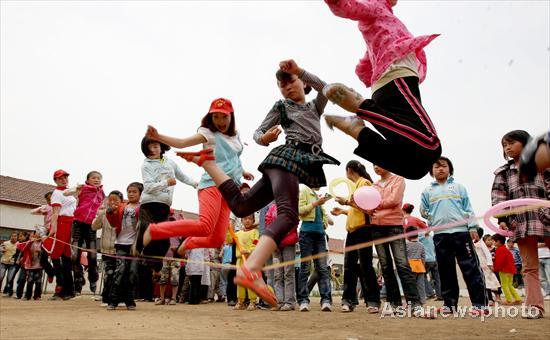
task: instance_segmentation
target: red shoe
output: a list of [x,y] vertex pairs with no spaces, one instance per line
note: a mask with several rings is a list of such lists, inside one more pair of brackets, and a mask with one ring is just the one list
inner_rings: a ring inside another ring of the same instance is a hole
[[[234,284],[253,290],[263,301],[267,303],[273,307],[277,307],[277,298],[273,292],[263,281],[261,271],[251,272],[245,263],[240,268],[244,275],[234,277]],[[259,285],[254,282],[259,279],[261,282]]]
[[[215,160],[215,156],[213,154],[213,149],[204,149],[198,152],[176,152],[176,156],[177,155],[183,158],[187,161],[196,163],[198,166],[202,166],[203,163],[208,160]],[[200,157],[195,161],[195,157]]]
[[54,278],[53,276],[50,277],[49,275],[47,279],[48,283],[52,283]]

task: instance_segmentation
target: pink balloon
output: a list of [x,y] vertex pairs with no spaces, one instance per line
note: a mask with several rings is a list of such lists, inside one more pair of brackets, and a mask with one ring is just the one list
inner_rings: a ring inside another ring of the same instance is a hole
[[516,199],[502,202],[497,204],[489,209],[484,215],[484,224],[492,230],[497,233],[507,237],[513,236],[515,232],[500,229],[500,228],[492,223],[490,219],[491,217],[503,212],[508,208],[522,206],[527,206],[542,207],[540,206],[550,207],[550,201],[539,199],[530,199],[526,198],[524,199]]
[[362,209],[367,210],[371,210],[377,208],[381,201],[381,196],[378,190],[371,186],[364,186],[357,189],[353,194],[353,198],[355,203]]

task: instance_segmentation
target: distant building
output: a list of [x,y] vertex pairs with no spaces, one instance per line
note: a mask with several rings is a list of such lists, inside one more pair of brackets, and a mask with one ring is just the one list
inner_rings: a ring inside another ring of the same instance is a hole
[[34,230],[36,225],[43,225],[43,217],[39,215],[31,215],[29,211],[46,203],[44,196],[46,193],[55,189],[54,185],[41,183],[0,175],[0,241],[9,239],[10,234],[14,231],[30,231]]

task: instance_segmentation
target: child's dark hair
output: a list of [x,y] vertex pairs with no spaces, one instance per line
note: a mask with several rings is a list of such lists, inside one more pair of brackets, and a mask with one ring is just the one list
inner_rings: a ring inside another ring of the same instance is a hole
[[358,174],[362,177],[368,180],[372,183],[373,181],[371,177],[366,170],[365,166],[361,163],[360,162],[355,160],[352,160],[348,162],[346,166],[346,170],[349,169]]
[[415,207],[413,206],[415,205],[409,204],[408,203],[404,205],[402,209],[404,211],[408,214],[411,214]]
[[96,170],[92,171],[91,171],[87,174],[86,179],[87,180],[89,180],[91,176],[95,174],[99,175],[100,178],[102,178],[102,174],[98,171],[94,171]]
[[[276,77],[277,81],[282,82],[288,83],[289,82],[292,80],[292,74],[285,72],[281,70],[278,70],[276,73]],[[310,93],[312,89],[312,87],[311,86],[306,84],[304,91],[306,95]]]
[[[213,121],[212,116],[213,118],[213,113],[208,113],[202,118],[201,123],[201,127],[206,128],[213,132],[217,132],[219,131],[214,124]],[[236,134],[236,127],[235,116],[233,112],[230,113],[231,119],[227,131],[223,133],[229,136],[235,136]]]
[[[406,233],[413,232],[418,230],[418,228],[414,226],[410,226],[405,229],[405,231]],[[418,234],[416,234],[407,236],[409,238],[414,238],[412,239],[418,238]]]
[[[523,130],[514,130],[507,133],[503,136],[501,140],[501,145],[504,141],[509,142],[516,141],[520,142],[523,146],[525,146],[530,138],[531,137],[529,133]],[[503,152],[503,156],[505,160],[509,160],[509,159],[504,151]]]
[[116,190],[114,190],[110,192],[108,196],[114,195],[119,197],[121,201],[125,200],[123,199],[123,195],[120,191]]
[[478,226],[477,231],[479,237],[482,238],[484,234],[484,229]]
[[439,157],[439,159],[435,161],[432,165],[432,166],[429,171],[430,175],[433,177],[433,164],[443,165],[441,162],[444,161],[446,162],[449,168],[449,173],[451,177],[454,173],[454,168],[452,163],[449,158],[445,157]]
[[53,193],[53,191],[50,191],[44,194],[44,196],[45,199],[48,199],[48,197],[51,197]]
[[133,182],[128,185],[127,190],[127,192],[130,187],[136,188],[139,192],[141,194],[143,192],[144,188],[143,184],[139,182]]
[[166,151],[170,150],[170,146],[167,145],[163,143],[156,141],[145,136],[144,136],[141,142],[141,149],[143,154],[147,157],[151,156],[150,155],[149,145],[153,143],[159,143],[161,148],[161,154],[160,152],[161,157],[163,156]]
[[495,234],[491,236],[493,237],[492,238],[496,243],[497,241],[500,242],[501,244],[505,244],[506,243],[506,239],[503,235],[499,234]]

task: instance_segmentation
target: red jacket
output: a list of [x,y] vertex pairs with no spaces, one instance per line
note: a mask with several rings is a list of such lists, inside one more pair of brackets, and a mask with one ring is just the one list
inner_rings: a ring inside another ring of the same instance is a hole
[[505,245],[501,245],[496,249],[494,261],[493,266],[494,272],[501,272],[513,274],[516,274],[516,269],[514,261],[513,255]]
[[75,220],[88,224],[92,224],[93,220],[96,216],[97,211],[103,202],[105,198],[105,194],[102,188],[102,185],[98,186],[84,184],[82,188],[78,197],[78,203],[77,207],[74,212],[74,216]]

